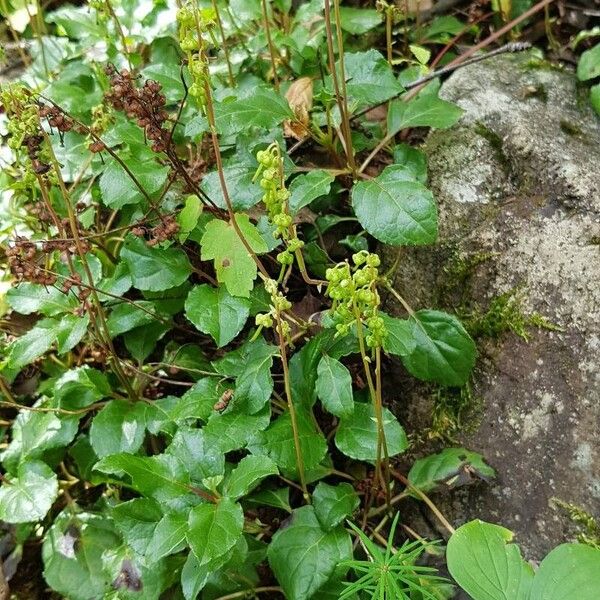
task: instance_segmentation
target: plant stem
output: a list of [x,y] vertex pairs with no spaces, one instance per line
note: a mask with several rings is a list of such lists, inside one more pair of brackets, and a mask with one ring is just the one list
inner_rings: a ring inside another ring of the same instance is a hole
[[275,49],[272,41],[269,22],[266,0],[261,0],[262,9],[264,26],[268,44],[269,52],[273,73],[274,86],[277,91],[279,91],[279,81],[277,73],[277,66],[275,54]]
[[339,80],[335,62],[335,56],[333,44],[333,34],[331,22],[330,0],[325,0],[324,4],[325,10],[325,23],[326,29],[329,66],[332,78],[337,103],[340,111],[342,132],[344,140],[344,147],[349,168],[353,174],[356,174],[356,164],[354,159],[349,118],[348,113],[346,91],[343,46],[341,38],[341,22],[339,14],[339,0],[334,0],[334,8],[336,20],[337,41],[338,49],[338,61],[340,65],[340,70],[341,84]]
[[223,49],[227,65],[229,81],[231,87],[235,87],[235,79],[233,73],[230,57],[222,22],[217,2],[216,0],[212,0],[212,5],[215,12],[217,24],[221,38],[222,42],[222,49]]
[[279,347],[282,364],[284,379],[284,385],[287,403],[291,421],[298,472],[303,495],[306,503],[310,504],[310,496],[307,489],[303,456],[300,442],[296,411],[292,396],[287,358],[285,339],[283,332],[282,319],[281,312],[276,311],[277,330],[279,341]]
[[393,58],[392,47],[393,13],[394,15],[395,5],[387,6],[385,13],[386,25],[386,39],[387,59],[391,67]]
[[123,49],[129,68],[129,69],[133,74],[134,69],[131,60],[129,51],[127,45],[127,40],[119,20],[113,8],[110,0],[105,0],[105,5],[113,21],[118,34],[120,38]]
[[281,588],[277,586],[263,586],[261,587],[253,588],[236,592],[222,596],[215,599],[218,600],[235,600],[239,598],[246,598],[250,597],[249,594],[254,594],[272,592],[279,593],[283,592]]

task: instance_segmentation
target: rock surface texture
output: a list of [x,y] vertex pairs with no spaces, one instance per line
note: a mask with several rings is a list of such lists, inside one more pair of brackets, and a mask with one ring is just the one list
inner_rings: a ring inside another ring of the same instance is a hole
[[[439,202],[440,234],[437,246],[407,250],[394,283],[414,308],[488,307],[497,296],[520,288],[524,313],[538,312],[562,330],[530,329],[528,343],[512,333],[482,340],[473,391],[482,403],[475,432],[459,432],[458,439],[469,449],[481,452],[498,472],[498,479],[489,485],[478,486],[438,500],[457,525],[474,517],[500,523],[515,531],[528,559],[539,560],[555,545],[572,537],[573,529],[566,515],[551,505],[552,497],[573,503],[600,517],[600,121],[586,104],[573,74],[542,65],[528,54],[501,56],[457,71],[442,87],[441,96],[466,110],[460,122],[452,130],[433,132],[425,143],[431,187]],[[424,412],[425,395],[417,389],[398,411],[414,424]],[[458,270],[456,264],[472,266]],[[390,312],[402,310],[388,305]]]

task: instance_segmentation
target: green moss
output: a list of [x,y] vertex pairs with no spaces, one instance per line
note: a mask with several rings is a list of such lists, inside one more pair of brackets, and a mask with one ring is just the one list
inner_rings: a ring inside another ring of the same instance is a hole
[[493,151],[495,157],[506,173],[510,172],[511,167],[510,162],[504,151],[502,138],[496,133],[482,122],[479,121],[475,123],[474,129],[477,134],[487,140]]
[[473,308],[470,312],[464,312],[461,317],[466,328],[473,338],[485,337],[496,338],[507,332],[512,332],[526,341],[529,339],[528,330],[533,327],[556,331],[560,331],[560,328],[538,313],[526,314],[523,309],[523,294],[516,288],[498,296],[492,300],[487,310],[483,311],[478,307]]
[[560,127],[562,131],[568,135],[575,137],[580,137],[583,133],[581,128],[575,124],[565,119],[561,119],[560,123]]
[[455,443],[455,436],[458,432],[465,433],[475,431],[480,423],[477,417],[483,401],[474,394],[471,383],[469,382],[460,388],[447,388],[440,386],[433,392],[434,405],[432,415],[432,424],[426,435],[434,439],[443,439]]
[[600,236],[592,236],[592,238],[590,240],[590,244],[593,245],[600,245]]
[[576,524],[578,528],[578,533],[577,540],[581,543],[600,549],[600,525],[597,520],[593,516],[583,509],[571,503],[568,503],[554,497],[552,500],[557,507],[565,511],[570,520]]

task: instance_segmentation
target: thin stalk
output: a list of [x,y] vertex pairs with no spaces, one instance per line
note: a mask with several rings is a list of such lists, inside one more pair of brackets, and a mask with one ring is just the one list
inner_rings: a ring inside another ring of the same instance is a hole
[[261,0],[262,9],[264,25],[268,44],[270,59],[273,71],[274,86],[277,91],[279,91],[279,81],[277,73],[277,66],[275,54],[275,49],[272,41],[269,22],[266,0]]
[[212,0],[212,5],[215,12],[217,25],[221,38],[222,42],[222,46],[226,60],[228,72],[229,82],[231,87],[235,87],[235,80],[231,63],[230,58],[229,51],[227,46],[226,39],[220,14],[218,6],[216,0]]
[[282,319],[281,313],[277,311],[276,316],[280,355],[282,364],[284,379],[284,385],[288,409],[290,414],[298,472],[303,495],[306,503],[310,504],[310,496],[307,489],[304,462],[300,442],[296,411],[292,396],[287,358],[286,349],[285,338],[283,334]]
[[337,103],[340,111],[342,123],[341,124],[343,136],[345,144],[345,149],[348,165],[354,175],[356,172],[356,164],[354,159],[346,96],[345,76],[343,46],[341,39],[341,23],[339,15],[339,5],[338,0],[334,0],[334,8],[336,16],[336,23],[338,51],[338,60],[340,64],[340,68],[341,84],[339,80],[335,64],[335,56],[333,44],[333,34],[331,22],[330,0],[325,0],[324,4],[325,10],[325,21],[328,53],[329,65],[335,92]]
[[111,4],[110,0],[105,0],[105,5],[113,21],[123,47],[123,51],[125,55],[130,71],[133,72],[134,70],[131,60],[129,51],[127,45],[127,40],[119,20]]
[[393,57],[392,47],[393,17],[395,6],[387,6],[385,15],[386,23],[386,39],[387,59],[390,65],[392,65]]
[[282,593],[282,588],[275,586],[261,586],[263,587],[258,587],[240,591],[229,594],[216,598],[216,600],[235,600],[239,598],[248,598],[259,593],[266,593],[270,592],[277,593]]

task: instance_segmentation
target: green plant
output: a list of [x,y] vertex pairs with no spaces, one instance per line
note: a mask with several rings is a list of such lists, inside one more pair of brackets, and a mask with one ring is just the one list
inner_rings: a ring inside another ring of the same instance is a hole
[[[436,488],[438,480],[397,473],[392,460],[409,447],[405,429],[385,403],[382,384],[387,355],[397,357],[415,378],[457,388],[467,383],[477,354],[474,342],[456,316],[436,310],[414,310],[380,270],[378,242],[397,246],[432,244],[437,236],[437,205],[426,183],[425,159],[418,149],[395,142],[398,135],[415,127],[452,127],[462,110],[438,97],[439,82],[433,79],[412,95],[404,93],[425,69],[430,55],[420,45],[445,43],[457,23],[432,23],[427,40],[415,34],[408,54],[394,58],[392,16],[386,14],[388,59],[355,35],[384,33],[380,13],[313,0],[294,10],[286,0],[185,3],[176,10],[167,3],[105,0],[35,14],[24,35],[32,40],[19,80],[2,85],[1,100],[6,114],[10,163],[1,176],[3,210],[0,223],[5,295],[0,383],[3,435],[0,518],[14,527],[14,556],[21,555],[29,540],[41,542],[44,579],[55,594],[74,600],[178,597],[226,600],[272,594],[295,600],[337,597],[354,554],[347,519],[362,519],[361,539],[377,538],[394,506],[409,496],[422,500],[442,522],[446,521],[423,491]],[[396,517],[383,558],[397,577],[385,576],[384,592],[433,597],[436,579],[416,562],[427,545],[408,542],[392,557]],[[433,456],[435,476],[463,484],[465,471],[492,476],[482,457],[462,449],[453,455]],[[404,318],[393,318],[382,310],[382,295],[390,293],[406,308]],[[390,104],[386,119],[374,123],[364,115],[381,104]],[[1,2],[2,15],[13,16],[13,6]],[[328,241],[344,231],[344,245]]]
[[439,600],[440,596],[435,591],[447,582],[436,574],[436,569],[416,564],[423,553],[432,545],[419,540],[405,543],[397,550],[393,548],[394,535],[400,514],[397,513],[391,525],[389,537],[385,550],[377,546],[361,530],[351,523],[351,527],[357,536],[364,551],[368,555],[368,560],[353,560],[342,563],[343,567],[349,567],[359,576],[355,582],[346,584],[346,588],[339,597],[340,600],[350,598],[362,593],[376,600],[410,600],[416,597],[431,600]]

